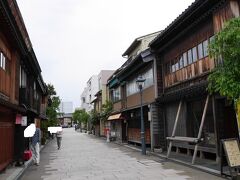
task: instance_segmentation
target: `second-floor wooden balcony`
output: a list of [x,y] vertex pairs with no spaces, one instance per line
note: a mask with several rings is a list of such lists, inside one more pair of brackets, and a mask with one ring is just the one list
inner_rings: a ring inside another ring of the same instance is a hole
[[214,64],[214,60],[213,60],[208,57],[205,58],[200,60],[193,63],[188,66],[171,73],[165,75],[164,79],[165,81],[165,88],[169,87],[176,84],[181,83],[185,81],[190,80],[194,78],[196,78],[206,73],[209,73],[211,69],[213,69],[215,65]]
[[34,95],[34,91],[29,88],[20,88],[19,91],[19,103],[20,105],[24,104],[28,109],[33,110],[37,113],[40,113],[40,98],[36,99]]

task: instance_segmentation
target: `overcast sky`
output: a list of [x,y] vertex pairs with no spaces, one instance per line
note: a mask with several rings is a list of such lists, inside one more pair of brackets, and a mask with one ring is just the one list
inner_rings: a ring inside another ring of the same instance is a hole
[[164,29],[195,0],[98,0],[17,0],[35,52],[42,70],[42,74],[45,82],[53,84],[58,94],[63,101],[72,101],[75,107],[80,106],[80,96],[85,86],[87,81],[92,75],[97,74],[102,70],[115,70],[121,66],[126,60],[121,56],[135,38]]

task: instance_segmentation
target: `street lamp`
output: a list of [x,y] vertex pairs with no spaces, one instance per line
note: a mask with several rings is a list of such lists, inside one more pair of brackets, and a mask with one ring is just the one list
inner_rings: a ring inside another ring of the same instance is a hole
[[139,89],[141,102],[141,137],[142,151],[142,155],[146,155],[146,151],[145,136],[144,121],[143,114],[142,95],[142,91],[145,80],[142,76],[139,76],[136,81],[137,84]]

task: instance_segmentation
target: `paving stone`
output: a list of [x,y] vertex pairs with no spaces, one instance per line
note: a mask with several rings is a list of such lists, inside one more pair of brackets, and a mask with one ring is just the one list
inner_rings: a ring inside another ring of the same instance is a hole
[[57,151],[56,139],[48,144],[41,154],[41,161],[39,167],[31,166],[23,176],[21,180],[71,180],[90,180],[88,179],[97,180],[147,180],[171,180],[194,179],[200,180],[201,178],[206,179],[216,180],[221,178],[190,168],[170,162],[161,162],[162,160],[157,157],[151,156],[150,155],[142,156],[140,152],[130,149],[126,147],[111,143],[107,143],[102,139],[91,135],[75,132],[73,128],[62,129],[64,130],[61,149]]

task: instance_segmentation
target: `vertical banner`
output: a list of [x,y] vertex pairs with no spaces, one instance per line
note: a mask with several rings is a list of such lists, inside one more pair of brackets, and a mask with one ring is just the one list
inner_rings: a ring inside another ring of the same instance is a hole
[[150,110],[148,113],[148,121],[151,121],[152,119],[152,114]]
[[22,115],[21,114],[17,114],[16,117],[15,124],[21,124],[22,120]]

